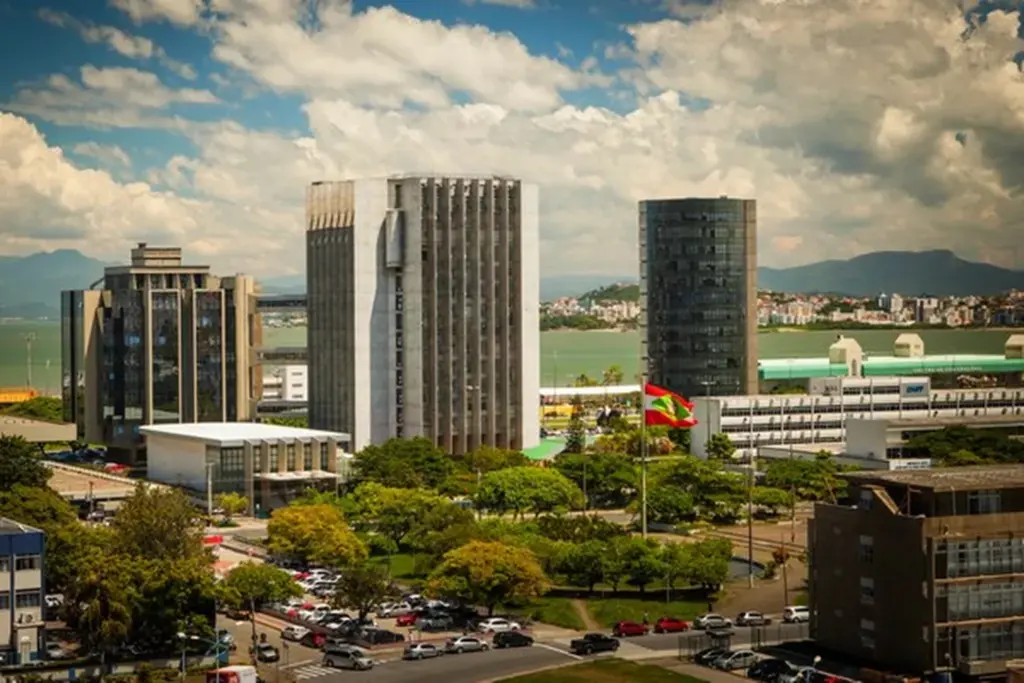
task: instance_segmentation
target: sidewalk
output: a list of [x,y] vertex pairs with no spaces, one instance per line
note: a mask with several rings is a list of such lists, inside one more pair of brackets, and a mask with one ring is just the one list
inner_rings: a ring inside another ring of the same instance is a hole
[[708,683],[738,683],[744,680],[749,680],[742,676],[689,663],[682,663],[674,659],[662,662],[654,661],[649,663],[660,666],[674,672],[689,676],[696,679],[705,681]]

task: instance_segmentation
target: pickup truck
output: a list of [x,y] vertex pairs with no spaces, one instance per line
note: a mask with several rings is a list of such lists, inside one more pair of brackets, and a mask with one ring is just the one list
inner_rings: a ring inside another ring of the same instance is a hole
[[590,633],[581,638],[572,640],[570,644],[570,653],[581,655],[589,655],[597,652],[616,651],[619,647],[619,640],[607,635],[595,633]]

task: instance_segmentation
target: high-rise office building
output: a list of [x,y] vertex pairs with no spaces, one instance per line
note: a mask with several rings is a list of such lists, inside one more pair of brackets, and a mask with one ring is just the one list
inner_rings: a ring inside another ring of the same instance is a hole
[[208,266],[184,266],[179,248],[158,248],[140,244],[131,252],[131,265],[106,267],[101,289],[66,291],[62,293],[62,382],[65,419],[77,424],[81,440],[107,444],[112,453],[128,462],[138,462],[145,452],[139,426],[170,423],[245,421],[252,418],[254,407],[250,366],[252,347],[260,345],[261,325],[253,303],[255,290],[253,279],[243,275],[221,278],[212,275]]
[[539,441],[539,366],[538,191],[536,186],[501,177],[460,177],[402,176],[312,184],[307,195],[307,266],[310,427],[351,434],[354,450],[395,437],[425,436],[451,453],[463,453],[482,444],[518,449],[533,446]]
[[756,201],[722,197],[715,199],[692,198],[649,200],[639,202],[641,341],[649,381],[687,396],[756,394],[758,385],[756,344],[757,326],[756,278]]

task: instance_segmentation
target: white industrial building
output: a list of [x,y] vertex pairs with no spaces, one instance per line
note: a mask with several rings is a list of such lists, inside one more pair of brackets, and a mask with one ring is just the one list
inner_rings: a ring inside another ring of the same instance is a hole
[[223,493],[241,493],[250,501],[250,512],[277,508],[310,487],[335,490],[339,479],[346,479],[349,458],[343,450],[349,439],[347,434],[258,423],[192,423],[145,426],[141,428],[148,448],[147,479],[183,488],[203,499]]
[[833,377],[810,379],[810,394],[697,397],[693,399],[698,422],[692,432],[692,452],[700,458],[706,457],[706,443],[712,434],[726,434],[737,448],[736,457],[755,457],[759,448],[767,447],[840,444],[848,441],[847,432],[852,421],[873,418],[949,421],[999,417],[1011,421],[1017,415],[1024,424],[1024,388],[949,389],[933,390],[928,377]]
[[511,178],[410,175],[312,184],[307,195],[307,288],[310,426],[351,434],[354,450],[395,437],[426,436],[450,453],[463,453],[482,444],[521,450],[539,443],[539,280],[538,187]]
[[269,400],[304,402],[308,400],[308,370],[306,365],[288,365],[277,368],[273,373],[264,374],[262,382],[262,399]]

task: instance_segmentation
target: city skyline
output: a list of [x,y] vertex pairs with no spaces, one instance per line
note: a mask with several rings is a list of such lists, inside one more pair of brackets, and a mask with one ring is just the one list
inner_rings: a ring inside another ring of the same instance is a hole
[[[117,0],[83,9],[68,1],[0,7],[4,39],[0,59],[0,164],[7,187],[0,255],[66,247],[108,260],[136,241],[189,245],[192,253],[221,272],[243,271],[262,277],[298,272],[301,259],[302,187],[316,178],[336,179],[415,171],[510,174],[541,186],[541,271],[618,275],[634,268],[636,201],[645,197],[734,195],[758,198],[762,264],[787,266],[879,249],[951,248],[968,258],[1018,267],[1021,217],[1013,150],[1023,126],[1012,113],[1021,74],[1011,59],[1020,50],[1019,15],[1005,3],[987,3],[964,20],[953,1],[875,2],[877,12],[856,12],[848,2],[770,3],[757,0],[637,2],[577,11],[549,1],[394,3],[395,7],[367,7],[367,3],[322,2],[317,20],[301,15],[298,3],[215,3],[219,15],[197,14],[194,0]],[[395,50],[399,42],[417,44],[418,50]]]

